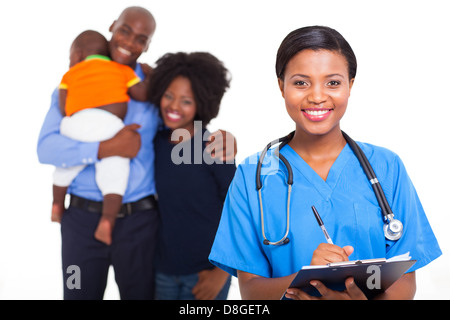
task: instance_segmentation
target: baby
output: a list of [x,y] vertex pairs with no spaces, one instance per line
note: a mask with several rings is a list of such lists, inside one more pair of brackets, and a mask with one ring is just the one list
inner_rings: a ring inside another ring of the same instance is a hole
[[[129,97],[141,101],[147,101],[147,93],[148,77],[142,81],[129,66],[116,63],[109,58],[109,49],[108,42],[105,37],[96,31],[89,30],[83,32],[73,41],[70,51],[70,70],[64,75],[59,88],[59,100],[61,113],[64,117],[61,123],[60,133],[72,139],[87,142],[94,142],[103,141],[111,138],[124,127],[123,120],[126,114]],[[91,165],[95,162],[96,176],[96,182],[103,195],[102,215],[94,235],[96,239],[108,245],[112,243],[112,232],[116,218],[122,205],[122,200],[128,183],[129,167],[130,158],[116,157],[102,158],[98,161],[92,160]],[[89,163],[72,167],[56,168],[54,173],[53,192],[52,221],[60,222],[65,209],[64,204],[65,197],[68,187],[76,177]]]

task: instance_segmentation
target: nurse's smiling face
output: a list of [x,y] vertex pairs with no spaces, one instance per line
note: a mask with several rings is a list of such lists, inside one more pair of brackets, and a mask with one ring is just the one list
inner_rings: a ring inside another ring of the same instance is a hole
[[300,130],[312,135],[324,135],[336,130],[340,130],[339,123],[345,112],[347,107],[348,100],[354,79],[349,79],[348,63],[344,56],[334,51],[324,50],[314,50],[306,49],[298,53],[290,60],[286,66],[283,80],[279,79],[279,84],[285,103],[287,111],[290,116],[296,124],[296,131]]

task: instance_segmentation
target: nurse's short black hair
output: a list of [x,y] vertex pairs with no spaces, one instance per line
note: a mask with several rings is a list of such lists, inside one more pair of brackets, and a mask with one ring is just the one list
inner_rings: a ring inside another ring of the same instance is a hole
[[213,55],[206,52],[193,52],[191,53],[180,52],[176,53],[168,53],[164,55],[156,61],[156,65],[150,78],[149,101],[158,106],[164,93],[170,84],[176,77],[181,76],[188,78],[190,81],[196,104],[197,110],[194,120],[201,120],[204,127],[213,119],[217,116],[219,111],[221,100],[224,94],[229,87],[231,79],[229,71],[225,68],[224,64]]
[[340,33],[330,27],[322,26],[310,26],[297,29],[289,33],[282,42],[277,52],[276,65],[276,74],[279,79],[284,80],[284,74],[286,66],[291,59],[298,53],[303,50],[309,49],[314,50],[327,50],[336,52],[344,56],[348,64],[349,79],[353,79],[356,75],[357,65],[356,57],[350,45]]

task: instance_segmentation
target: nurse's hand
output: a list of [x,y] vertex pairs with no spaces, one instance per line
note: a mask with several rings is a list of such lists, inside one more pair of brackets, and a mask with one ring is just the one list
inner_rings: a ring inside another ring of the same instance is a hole
[[311,296],[299,289],[295,288],[291,288],[287,289],[286,293],[286,297],[293,300],[367,300],[367,298],[364,294],[355,283],[353,277],[348,277],[345,282],[346,290],[342,291],[337,291],[327,288],[321,281],[313,280],[309,283],[316,288],[321,295],[321,297],[317,297]]
[[[322,297],[315,297],[311,296],[299,289],[295,288],[290,288],[285,292],[287,293],[286,297],[295,300],[365,300],[367,299],[363,292],[356,285],[352,277],[345,280],[346,290],[341,292],[332,290],[328,288],[321,282],[317,280],[313,280],[309,283],[312,285],[318,290]],[[349,256],[353,253],[354,248],[350,246],[341,247],[326,243],[321,243],[314,252],[311,262],[311,265],[323,265],[334,262],[349,261]]]
[[325,265],[329,263],[347,261],[350,259],[348,258],[354,251],[353,247],[349,246],[340,247],[336,245],[325,243],[321,243],[314,252],[310,265]]

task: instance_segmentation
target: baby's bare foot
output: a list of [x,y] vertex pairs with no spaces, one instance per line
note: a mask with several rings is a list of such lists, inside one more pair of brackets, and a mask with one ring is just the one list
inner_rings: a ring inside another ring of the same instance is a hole
[[100,241],[108,245],[111,245],[112,241],[112,232],[113,226],[112,222],[107,219],[102,217],[100,220],[94,235],[95,238]]

